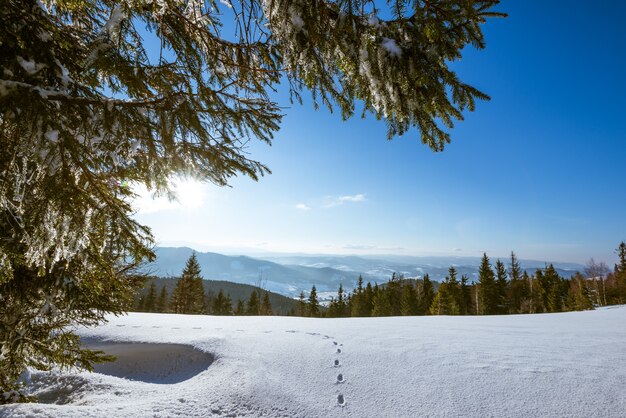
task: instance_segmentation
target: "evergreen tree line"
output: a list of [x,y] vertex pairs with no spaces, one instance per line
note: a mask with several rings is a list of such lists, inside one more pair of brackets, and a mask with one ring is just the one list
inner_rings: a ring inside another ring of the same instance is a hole
[[155,282],[151,283],[147,294],[140,296],[135,305],[135,310],[141,312],[175,313],[188,314],[235,315],[273,315],[269,292],[260,292],[254,289],[247,301],[239,299],[234,304],[229,293],[225,293],[220,289],[216,295],[212,292],[205,293],[203,280],[201,276],[201,270],[194,252],[187,261],[185,268],[171,295],[164,284],[157,293]]
[[603,272],[592,260],[585,276],[578,272],[568,279],[560,276],[552,264],[531,274],[522,269],[516,255],[512,252],[508,265],[498,259],[493,267],[486,253],[482,256],[477,282],[471,283],[465,274],[459,278],[455,266],[450,267],[448,274],[437,290],[427,274],[421,279],[407,279],[394,273],[389,281],[383,285],[369,283],[365,285],[361,276],[353,293],[346,293],[340,285],[336,298],[332,298],[326,311],[322,314],[314,286],[307,301],[303,292],[300,297],[298,315],[306,316],[349,317],[424,315],[482,315],[505,314],[542,313],[587,310],[599,306],[626,303],[626,245],[623,241],[617,250],[619,261],[613,271],[605,275],[594,275],[594,271]]
[[[139,297],[136,301],[134,311],[139,312],[196,314],[225,315],[274,315],[269,297],[269,292],[260,292],[253,290],[248,300],[237,299],[235,303],[229,294],[221,290],[217,293],[193,290],[189,292],[178,286],[171,296],[167,290],[165,285],[161,286],[158,292],[155,284],[151,283],[147,294]],[[187,305],[180,303],[179,300],[186,300],[191,303]]]
[[[487,254],[483,255],[478,272],[478,280],[472,284],[466,275],[459,276],[455,267],[451,266],[444,281],[440,283],[433,282],[427,273],[422,279],[408,279],[394,273],[388,282],[382,285],[365,283],[360,275],[354,292],[346,292],[340,283],[336,298],[332,298],[326,307],[320,303],[315,285],[307,296],[301,292],[295,309],[289,310],[288,315],[315,317],[349,317],[435,315],[484,315],[562,312],[592,309],[596,306],[626,303],[626,244],[622,242],[617,250],[619,261],[612,273],[591,261],[585,276],[578,272],[568,279],[560,276],[552,264],[531,274],[522,269],[516,255],[512,251],[508,266],[499,259],[493,266]],[[151,283],[148,293],[140,297],[136,304],[136,310],[143,312],[161,312],[222,315],[274,315],[268,292],[253,290],[248,300],[238,299],[235,303],[229,294],[222,291],[205,293],[199,264],[194,253],[188,260],[182,275],[170,297],[165,285],[158,292],[155,284]]]

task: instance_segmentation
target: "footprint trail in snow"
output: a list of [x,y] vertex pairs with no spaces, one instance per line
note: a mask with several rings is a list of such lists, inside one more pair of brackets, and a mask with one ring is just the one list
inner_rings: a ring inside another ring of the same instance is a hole
[[[338,406],[343,407],[346,405],[345,395],[338,390],[336,401]],[[336,381],[335,384],[344,384],[345,380],[343,373],[339,373],[336,377]],[[334,361],[334,367],[340,367],[340,362],[337,357]],[[339,344],[335,341],[333,341],[333,346],[342,348],[343,344]],[[338,355],[342,353],[342,351],[340,348],[336,348],[335,354]]]

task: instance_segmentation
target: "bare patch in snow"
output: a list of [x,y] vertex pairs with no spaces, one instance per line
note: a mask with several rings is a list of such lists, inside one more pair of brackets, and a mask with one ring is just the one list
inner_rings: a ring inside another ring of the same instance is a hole
[[205,370],[214,362],[215,358],[213,354],[201,351],[189,345],[179,344],[131,343],[113,342],[91,339],[83,339],[85,347],[94,350],[99,350],[117,357],[116,361],[99,364],[94,367],[95,372],[112,376],[149,383],[162,384],[170,384],[179,383],[192,378]]

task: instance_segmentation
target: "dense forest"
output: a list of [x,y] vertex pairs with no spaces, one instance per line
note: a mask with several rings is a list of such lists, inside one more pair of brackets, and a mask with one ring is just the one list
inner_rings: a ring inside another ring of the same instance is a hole
[[327,303],[320,302],[314,285],[308,295],[301,291],[299,299],[295,300],[252,286],[221,281],[204,281],[195,254],[190,257],[180,279],[152,278],[135,299],[135,310],[145,312],[162,312],[225,315],[291,315],[317,317],[368,317],[373,316],[525,314],[587,310],[599,306],[626,303],[626,244],[622,242],[618,249],[619,261],[612,272],[602,263],[589,262],[584,273],[577,273],[570,278],[561,277],[552,264],[531,273],[521,269],[516,254],[512,252],[508,265],[498,259],[493,266],[488,256],[484,253],[478,272],[478,280],[473,284],[465,274],[459,277],[455,267],[451,266],[444,281],[440,283],[430,280],[428,273],[421,278],[407,278],[394,273],[388,282],[383,284],[364,282],[361,276],[353,292],[346,292],[341,284],[336,295]]
[[[592,309],[596,306],[601,306],[626,303],[626,244],[622,242],[618,248],[619,262],[612,273],[601,263],[590,262],[584,274],[578,273],[568,279],[561,277],[551,264],[530,274],[522,270],[516,256],[512,253],[508,266],[498,259],[493,267],[488,257],[484,253],[478,272],[478,281],[471,284],[467,276],[458,277],[455,267],[451,266],[447,277],[436,289],[427,274],[420,280],[414,280],[395,275],[384,285],[366,284],[360,279],[356,289],[347,295],[340,286],[337,296],[331,300],[325,313],[326,317],[425,315],[481,315],[561,312]],[[301,303],[306,315],[315,316],[318,311],[316,299]]]

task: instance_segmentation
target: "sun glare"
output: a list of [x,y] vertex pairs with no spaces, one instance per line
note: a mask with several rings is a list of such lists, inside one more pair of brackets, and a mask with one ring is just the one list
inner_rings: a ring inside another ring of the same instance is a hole
[[179,179],[172,182],[176,198],[174,200],[170,200],[165,196],[154,197],[152,192],[147,190],[145,186],[141,185],[134,186],[134,190],[138,197],[133,201],[133,206],[139,214],[145,214],[168,210],[191,210],[199,208],[204,204],[207,193],[206,185],[198,181],[189,179]]

